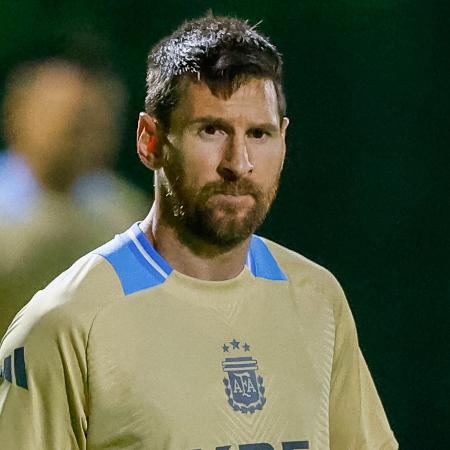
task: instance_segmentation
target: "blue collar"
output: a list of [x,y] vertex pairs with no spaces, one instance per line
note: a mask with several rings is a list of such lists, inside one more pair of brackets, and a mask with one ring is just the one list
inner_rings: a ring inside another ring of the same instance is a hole
[[[169,263],[157,252],[140,228],[137,222],[126,231],[92,252],[100,255],[107,259],[116,272],[121,282],[123,290],[126,295],[164,283],[173,270]],[[255,277],[278,281],[284,281],[288,278],[281,269],[262,238],[253,234],[246,260],[246,266]]]

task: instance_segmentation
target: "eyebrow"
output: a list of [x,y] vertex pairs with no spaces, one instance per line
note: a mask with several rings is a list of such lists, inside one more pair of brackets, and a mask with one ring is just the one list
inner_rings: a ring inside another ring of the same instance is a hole
[[[211,116],[202,116],[188,121],[188,126],[198,125],[205,124],[214,126],[228,132],[233,130],[233,126],[228,122],[222,118]],[[279,132],[279,127],[271,122],[265,122],[263,123],[257,123],[251,124],[250,129],[263,129],[273,133]]]

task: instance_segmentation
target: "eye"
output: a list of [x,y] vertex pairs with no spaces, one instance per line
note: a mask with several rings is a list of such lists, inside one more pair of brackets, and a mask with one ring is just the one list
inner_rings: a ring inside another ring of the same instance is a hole
[[225,131],[213,124],[205,124],[204,126],[200,128],[199,133],[198,131],[199,136],[205,139],[218,138],[224,135],[225,135]]
[[211,125],[206,125],[203,130],[205,134],[213,135],[215,134],[217,130],[215,126]]
[[249,131],[249,136],[254,139],[260,140],[266,137],[266,136],[270,136],[270,133],[261,128],[254,128],[250,130]]

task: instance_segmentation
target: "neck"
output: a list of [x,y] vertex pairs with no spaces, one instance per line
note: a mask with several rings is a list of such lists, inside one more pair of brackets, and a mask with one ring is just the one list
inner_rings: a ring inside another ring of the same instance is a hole
[[230,250],[222,251],[216,247],[205,244],[205,250],[200,253],[195,251],[187,244],[181,241],[178,234],[175,229],[164,222],[161,218],[160,212],[156,200],[147,217],[140,225],[142,230],[158,252],[166,259],[173,269],[179,272],[192,277],[204,280],[215,281],[220,281],[234,278],[241,272],[244,266],[248,249],[250,237]]

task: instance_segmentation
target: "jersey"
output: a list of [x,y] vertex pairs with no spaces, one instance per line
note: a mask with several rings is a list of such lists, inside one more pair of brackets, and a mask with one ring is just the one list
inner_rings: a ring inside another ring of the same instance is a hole
[[127,231],[79,260],[34,297],[16,316],[1,344],[0,433],[3,449],[50,449],[261,450],[331,449],[335,450],[396,449],[397,445],[358,345],[354,322],[340,286],[329,272],[299,255],[261,237],[252,236],[245,266],[237,277],[224,281],[204,281],[187,276],[172,269],[136,224]]

